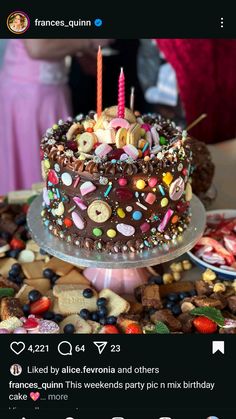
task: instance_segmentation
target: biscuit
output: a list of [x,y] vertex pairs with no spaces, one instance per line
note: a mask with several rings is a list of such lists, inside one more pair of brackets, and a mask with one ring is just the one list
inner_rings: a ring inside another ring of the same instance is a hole
[[130,144],[136,147],[137,147],[138,143],[141,137],[141,128],[140,124],[136,123],[133,123],[128,130],[127,135],[127,144]]
[[[97,294],[94,290],[94,296],[90,298],[85,298],[83,295],[84,286],[76,285],[64,285],[65,288],[64,291],[62,289],[58,294],[58,289],[56,289],[56,295],[54,292],[54,295],[58,296],[58,304],[59,312],[65,315],[73,314],[78,313],[84,308],[88,309],[90,311],[96,311],[97,307],[96,303],[97,301]],[[59,285],[55,287],[63,287],[63,285]]]
[[83,131],[83,128],[81,124],[79,123],[73,123],[67,132],[66,137],[68,141],[72,139],[73,136],[81,132],[82,129]]
[[84,132],[85,133],[81,134],[77,140],[78,147],[78,151],[81,152],[88,153],[93,149],[94,145],[97,141],[97,138],[95,134],[94,133]]
[[60,284],[78,284],[82,285],[89,286],[90,284],[89,280],[82,275],[78,270],[74,268],[66,275],[61,277],[57,280],[57,285]]
[[94,200],[89,206],[87,211],[88,215],[89,218],[93,221],[97,223],[103,223],[107,221],[111,216],[112,212],[110,205],[103,201],[99,200]]
[[[105,109],[102,115],[104,115],[106,119],[106,120],[110,122],[113,119],[117,117],[118,113],[118,107],[116,106],[112,106],[110,107]],[[136,122],[136,118],[132,111],[130,109],[126,108],[125,109],[125,114],[124,118],[130,123],[134,123]]]
[[119,128],[116,134],[115,140],[117,149],[118,148],[122,148],[126,145],[127,141],[127,129],[123,128]]
[[38,290],[42,295],[45,295],[47,291],[51,288],[51,284],[49,279],[43,278],[37,278],[32,279],[26,279],[25,278],[24,283],[28,285],[34,289]]
[[60,324],[60,333],[63,333],[64,331],[64,327],[68,324],[73,324],[75,328],[75,334],[88,334],[92,333],[92,328],[89,324],[88,322],[83,319],[77,314],[72,314],[65,318]]
[[73,269],[73,265],[70,264],[62,260],[55,257],[53,257],[48,261],[50,262],[46,263],[45,268],[47,268],[51,269],[58,275],[62,276],[67,274]]
[[108,310],[108,315],[110,316],[114,316],[118,317],[121,313],[125,313],[128,312],[130,308],[130,304],[124,299],[114,292],[109,289],[103,289],[99,294],[99,298],[103,297],[107,299],[108,301],[106,306]]
[[28,296],[29,292],[35,289],[35,288],[26,284],[24,284],[20,289],[16,295],[14,296],[19,299],[20,303],[23,305],[28,303],[29,301]]
[[32,252],[38,253],[40,251],[40,247],[38,245],[35,241],[31,239],[32,240],[28,240],[26,244],[26,249],[29,250],[34,251]]
[[45,265],[43,261],[33,261],[35,262],[26,263],[22,264],[22,270],[26,278],[30,279],[37,278],[41,278],[42,276],[43,271],[45,267]]
[[59,297],[61,294],[66,292],[71,291],[83,290],[87,288],[92,288],[89,286],[85,286],[82,284],[61,284],[57,285],[57,283],[53,288],[53,294],[55,297]]
[[17,263],[17,260],[13,258],[4,258],[0,260],[0,275],[1,275],[6,278],[8,277],[8,273],[11,268],[11,266],[15,263]]

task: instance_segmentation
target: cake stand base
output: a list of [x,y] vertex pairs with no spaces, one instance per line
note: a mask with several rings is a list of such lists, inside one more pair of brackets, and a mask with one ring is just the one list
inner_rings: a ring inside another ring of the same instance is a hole
[[93,284],[96,289],[100,290],[108,287],[116,292],[120,294],[131,293],[135,287],[145,282],[150,274],[146,269],[139,269],[151,266],[158,265],[176,258],[193,248],[202,235],[204,230],[206,221],[205,210],[200,200],[194,195],[191,202],[191,212],[192,216],[190,225],[179,240],[175,243],[172,243],[166,247],[158,247],[151,249],[146,249],[139,253],[129,253],[109,254],[105,252],[89,251],[85,249],[79,249],[75,246],[59,239],[49,232],[47,228],[42,224],[41,213],[42,195],[39,195],[32,203],[28,212],[27,219],[28,224],[32,237],[43,250],[52,255],[76,266],[84,266],[88,268],[83,272]]

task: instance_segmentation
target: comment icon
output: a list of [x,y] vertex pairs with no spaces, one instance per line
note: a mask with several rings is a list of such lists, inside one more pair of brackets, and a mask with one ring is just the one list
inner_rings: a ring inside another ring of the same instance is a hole
[[73,348],[70,342],[66,341],[61,341],[58,345],[58,349],[57,347],[59,354],[60,354],[64,356],[72,356],[72,352]]

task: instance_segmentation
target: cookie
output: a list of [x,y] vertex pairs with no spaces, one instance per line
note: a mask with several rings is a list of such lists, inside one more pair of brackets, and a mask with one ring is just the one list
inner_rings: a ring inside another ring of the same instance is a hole
[[107,304],[108,314],[110,316],[114,316],[118,317],[120,314],[128,312],[130,308],[130,304],[124,299],[114,292],[109,289],[103,289],[99,294],[99,298],[103,297],[107,299],[108,300]]
[[78,270],[74,268],[66,275],[61,277],[57,280],[57,285],[64,284],[78,284],[86,286],[89,286],[90,284],[90,283],[87,278],[84,277]]
[[92,333],[92,328],[88,322],[83,319],[77,314],[72,314],[65,318],[60,324],[60,333],[63,333],[64,331],[64,327],[68,324],[73,324],[75,328],[75,334],[88,334]]
[[50,262],[46,263],[45,268],[47,268],[51,269],[58,275],[62,276],[67,274],[73,269],[73,265],[70,264],[66,262],[55,257],[53,257],[48,261]]
[[23,263],[22,266],[22,270],[26,278],[30,279],[37,278],[41,278],[42,276],[43,271],[45,267],[45,265],[43,261],[33,261],[35,262],[27,263]]
[[127,129],[123,128],[119,128],[116,134],[116,138],[115,139],[116,143],[116,147],[118,148],[122,148],[126,145],[127,135]]
[[[105,115],[106,120],[110,122],[112,119],[117,118],[118,112],[118,107],[116,106],[111,106],[113,107],[106,108],[103,113],[104,117]],[[130,123],[134,123],[136,122],[136,118],[132,111],[130,109],[126,108],[125,109],[125,119]]]
[[59,312],[65,315],[73,314],[78,313],[84,308],[88,309],[90,311],[96,311],[97,307],[96,303],[97,301],[97,294],[95,290],[93,292],[93,296],[90,298],[86,298],[83,296],[83,292],[86,287],[81,285],[56,285],[53,290],[54,296],[58,297],[58,304]]
[[37,253],[41,250],[40,249],[38,245],[35,241],[31,239],[32,240],[28,240],[26,244],[26,249],[29,250],[33,251],[33,252]]
[[26,284],[24,284],[20,289],[18,293],[17,293],[15,297],[19,299],[19,300],[22,305],[27,304],[29,301],[28,296],[29,292],[35,289],[35,288]]
[[73,124],[72,124],[68,131],[66,135],[66,137],[68,141],[71,140],[74,135],[76,135],[81,132],[82,129],[83,131],[83,128],[81,124],[79,123],[75,123]]
[[53,288],[53,295],[58,298],[59,297],[64,293],[66,292],[73,291],[80,291],[85,289],[86,288],[92,288],[88,286],[84,286],[83,284],[56,284]]
[[93,149],[94,145],[97,141],[97,138],[95,134],[93,133],[85,132],[79,136],[78,139],[76,138],[78,146],[78,151],[81,152],[88,153]]
[[15,263],[17,263],[17,260],[13,258],[4,258],[0,260],[0,275],[1,275],[6,278],[8,277],[8,273],[11,268],[11,266]]
[[89,206],[87,211],[89,218],[93,221],[97,223],[103,223],[107,221],[111,216],[112,212],[112,210],[109,204],[103,201],[99,200],[94,200]]
[[42,295],[45,295],[47,291],[51,288],[51,284],[49,279],[43,278],[38,278],[36,279],[26,279],[24,280],[24,284],[26,284],[41,292]]
[[12,331],[19,327],[20,327],[24,324],[18,319],[20,318],[15,317],[11,317],[6,320],[1,321],[0,324],[0,329],[6,329],[10,331]]

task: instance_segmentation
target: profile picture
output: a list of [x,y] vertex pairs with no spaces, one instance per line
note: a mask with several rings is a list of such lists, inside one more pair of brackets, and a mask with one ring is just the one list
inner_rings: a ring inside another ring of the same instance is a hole
[[14,364],[10,367],[10,371],[13,376],[18,376],[22,373],[22,369],[21,365],[17,364]]
[[21,34],[25,33],[28,29],[30,25],[30,20],[26,13],[25,13],[21,11],[15,11],[10,14],[7,19],[7,26],[9,30],[13,33],[18,35]]
[[218,417],[214,416],[211,416],[207,417],[207,419],[220,419]]

